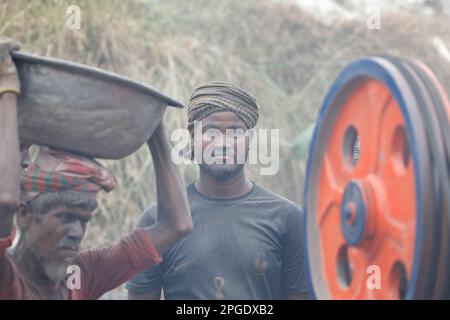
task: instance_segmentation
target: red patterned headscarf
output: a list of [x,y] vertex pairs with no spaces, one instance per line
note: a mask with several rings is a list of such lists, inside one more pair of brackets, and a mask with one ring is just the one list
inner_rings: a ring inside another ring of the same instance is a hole
[[96,193],[103,189],[108,192],[116,188],[117,182],[113,174],[104,167],[98,162],[92,159],[80,155],[74,154],[68,152],[41,147],[39,154],[33,164],[29,164],[27,168],[23,171],[21,178],[21,191],[26,194],[26,198],[34,198],[37,194],[47,192],[55,192],[63,190],[71,190],[83,192],[91,192]]

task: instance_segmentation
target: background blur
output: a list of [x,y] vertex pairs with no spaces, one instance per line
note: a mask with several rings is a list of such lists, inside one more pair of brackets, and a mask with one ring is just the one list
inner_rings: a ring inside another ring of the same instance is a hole
[[[51,0],[0,0],[0,35],[16,39],[22,43],[22,51],[60,58],[103,68],[147,83],[186,104],[194,87],[208,80],[225,80],[236,84],[253,93],[263,110],[258,128],[280,128],[281,149],[280,170],[276,176],[259,176],[257,166],[249,166],[248,171],[251,179],[301,205],[302,200],[304,169],[307,154],[308,142],[318,110],[335,77],[351,61],[364,55],[387,54],[420,59],[428,64],[436,73],[446,89],[450,92],[450,1],[429,1],[296,0],[234,0],[218,1],[196,0],[143,0],[139,1],[107,0],[92,1],[84,0],[61,1]],[[84,245],[90,247],[117,241],[121,235],[131,231],[143,210],[155,200],[153,168],[147,147],[142,147],[138,152],[120,161],[102,161],[116,173],[120,186],[111,193],[101,195],[99,208],[89,228]],[[185,110],[168,109],[165,120],[169,130],[186,126]],[[66,27],[67,9],[71,5],[79,6],[81,15],[80,29],[74,30]],[[180,167],[187,184],[196,177],[196,166]],[[126,298],[125,290],[119,287],[104,298]]]

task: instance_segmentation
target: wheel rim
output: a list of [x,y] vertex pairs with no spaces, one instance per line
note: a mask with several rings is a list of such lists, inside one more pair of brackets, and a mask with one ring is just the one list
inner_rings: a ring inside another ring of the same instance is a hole
[[[432,263],[426,260],[427,252],[433,244],[432,229],[434,217],[424,216],[423,212],[432,205],[431,200],[422,190],[432,183],[426,175],[429,168],[429,160],[418,151],[425,149],[424,128],[416,111],[418,103],[412,97],[411,88],[402,75],[388,59],[376,58],[365,58],[357,61],[344,70],[335,82],[322,107],[308,158],[305,193],[306,227],[306,248],[312,288],[318,298],[359,299],[388,299],[421,297],[426,282],[421,274],[433,269]],[[380,268],[382,289],[376,290],[367,286],[367,269],[374,265]],[[360,157],[355,161],[350,146],[360,144]]]

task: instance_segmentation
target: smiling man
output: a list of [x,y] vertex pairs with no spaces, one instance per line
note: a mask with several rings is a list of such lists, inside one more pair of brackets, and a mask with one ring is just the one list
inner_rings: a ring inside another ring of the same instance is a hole
[[[17,97],[20,93],[20,83],[16,69],[10,55],[11,51],[17,49],[17,45],[9,41],[0,41],[0,254],[0,299],[97,299],[108,291],[120,285],[142,271],[160,262],[163,253],[193,229],[185,189],[177,169],[170,160],[170,148],[161,123],[148,142],[155,170],[158,203],[157,222],[150,227],[139,228],[114,245],[88,251],[80,251],[80,246],[93,210],[97,207],[96,195],[100,190],[111,191],[117,182],[111,173],[94,160],[65,152],[42,148],[35,162],[22,169],[19,147],[17,112]],[[68,286],[66,280],[68,267],[74,265],[78,267],[80,279],[79,287]],[[16,236],[13,222],[15,215],[20,232],[17,247],[7,251]]]
[[[251,134],[242,134],[256,125],[259,117],[259,108],[257,102],[249,93],[233,85],[220,82],[210,82],[195,89],[190,99],[188,111],[188,126],[194,143],[201,146],[200,155],[194,154],[199,163],[199,176],[193,184],[188,185],[187,190],[194,226],[194,231],[167,251],[161,264],[142,273],[127,284],[130,299],[159,299],[163,288],[165,299],[301,299],[307,297],[308,291],[303,255],[303,240],[302,211],[296,204],[247,179],[244,168],[245,164],[239,161],[239,150],[244,150],[246,159],[248,155]],[[137,227],[148,227],[154,224],[159,203],[144,212]],[[233,140],[225,139],[228,130],[237,130]],[[202,122],[202,131],[198,134],[194,129],[196,120]]]

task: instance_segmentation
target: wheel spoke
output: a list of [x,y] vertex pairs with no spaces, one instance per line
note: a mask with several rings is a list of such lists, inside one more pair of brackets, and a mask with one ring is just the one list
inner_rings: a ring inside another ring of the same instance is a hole
[[[331,163],[328,156],[324,156],[323,167],[320,180],[319,185],[320,194],[322,195],[320,199],[318,199],[318,222],[320,226],[326,218],[332,206],[340,207],[340,202],[342,198],[343,190],[343,186],[340,185],[338,180],[335,175],[335,171],[333,171],[331,167]],[[343,183],[342,179],[340,183]]]
[[372,82],[366,90],[368,97],[365,98],[372,102],[370,103],[371,107],[370,114],[366,112],[359,112],[355,114],[354,122],[357,129],[360,141],[360,158],[355,169],[355,176],[362,177],[369,172],[373,172],[379,164],[380,158],[377,151],[381,143],[381,135],[384,118],[388,109],[392,104],[393,98],[384,86],[376,82]]

